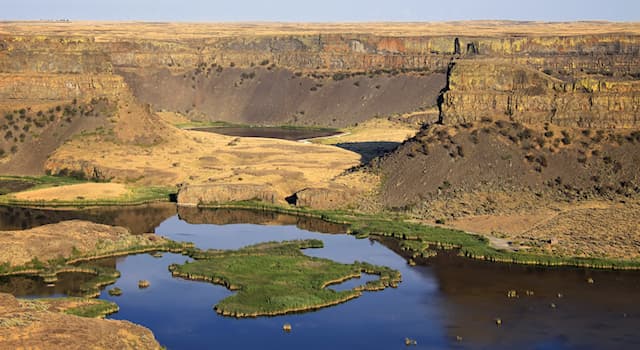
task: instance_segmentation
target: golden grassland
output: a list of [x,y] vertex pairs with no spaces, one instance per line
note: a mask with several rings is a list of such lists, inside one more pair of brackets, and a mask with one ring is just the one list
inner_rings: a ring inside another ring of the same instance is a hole
[[140,185],[173,186],[183,183],[198,184],[266,184],[279,194],[282,199],[301,189],[308,187],[325,187],[347,169],[360,164],[360,158],[358,154],[335,147],[272,139],[232,137],[203,132],[180,130],[172,128],[173,136],[168,136],[165,142],[152,146],[124,144],[102,139],[98,136],[89,136],[70,141],[57,150],[50,160],[55,163],[57,159],[74,159],[79,162],[86,161],[101,169],[112,177],[114,182],[129,183]]
[[285,35],[345,34],[343,33],[400,36],[443,36],[450,35],[473,36],[538,35],[566,35],[623,33],[640,34],[640,23],[584,21],[578,22],[552,22],[478,21],[436,22],[405,23],[397,22],[363,23],[287,23],[265,22],[243,23],[179,23],[82,21],[76,22],[30,21],[28,22],[0,22],[0,34],[17,35],[26,35],[93,36],[98,41],[110,41],[123,38],[144,39],[167,39],[176,40],[200,38],[230,37],[242,35],[258,36]]
[[374,118],[359,124],[353,127],[342,129],[343,134],[332,137],[327,137],[312,139],[311,142],[319,144],[334,145],[341,143],[385,142],[396,142],[400,143],[411,137],[413,137],[419,129],[419,126],[404,123],[396,122],[381,118]]

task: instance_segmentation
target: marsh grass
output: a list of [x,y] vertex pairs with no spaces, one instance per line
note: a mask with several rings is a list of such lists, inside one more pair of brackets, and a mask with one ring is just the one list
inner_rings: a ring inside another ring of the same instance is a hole
[[348,226],[348,233],[354,235],[358,238],[365,238],[371,235],[390,237],[406,241],[413,241],[423,243],[414,247],[412,244],[405,245],[410,251],[425,244],[439,248],[459,250],[459,255],[470,258],[495,262],[524,264],[548,266],[568,266],[609,269],[633,270],[640,269],[640,260],[620,260],[600,258],[588,258],[554,255],[547,255],[515,251],[498,250],[491,247],[487,239],[479,235],[467,233],[463,231],[426,225],[409,221],[407,217],[390,213],[376,214],[365,214],[346,211],[323,211],[292,207],[282,207],[261,202],[246,201],[229,203],[222,205],[201,205],[205,207],[247,209],[257,209],[295,215],[315,217],[323,220]]
[[21,302],[31,310],[47,311],[61,312],[72,315],[89,318],[103,318],[118,311],[119,309],[118,305],[112,302],[104,300],[72,297],[66,297],[62,298],[47,298],[32,300],[24,300]]
[[[400,273],[389,268],[358,262],[351,264],[342,264],[326,259],[306,256],[300,250],[323,247],[322,240],[304,240],[302,241],[276,242],[263,243],[233,251],[205,251],[193,250],[190,255],[197,261],[169,267],[173,275],[187,279],[200,280],[223,285],[232,290],[238,290],[236,294],[221,301],[215,308],[218,313],[228,316],[241,317],[252,317],[283,314],[313,310],[341,303],[360,296],[362,290],[378,290],[397,285],[400,281]],[[365,285],[351,290],[337,292],[325,287],[359,276],[364,272],[380,276],[379,280],[369,282]]]

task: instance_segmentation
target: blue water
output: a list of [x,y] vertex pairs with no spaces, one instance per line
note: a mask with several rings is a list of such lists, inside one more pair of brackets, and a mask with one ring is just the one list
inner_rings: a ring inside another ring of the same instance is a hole
[[[237,319],[218,316],[212,306],[232,293],[221,286],[172,278],[167,270],[168,264],[185,262],[185,256],[168,254],[159,260],[146,254],[119,259],[117,265],[123,276],[116,284],[125,293],[120,297],[109,297],[105,291],[101,297],[118,303],[121,311],[110,318],[134,321],[151,329],[161,344],[171,349],[229,348],[242,349],[405,349],[405,336],[418,341],[417,349],[477,348],[490,349],[567,349],[640,348],[640,308],[635,301],[640,294],[640,277],[636,274],[570,269],[550,269],[482,263],[454,257],[436,258],[426,266],[409,267],[404,258],[375,240],[359,240],[347,235],[323,234],[303,230],[293,226],[269,226],[246,224],[216,225],[190,224],[173,216],[156,228],[156,233],[176,240],[194,242],[198,248],[235,249],[259,242],[314,238],[324,241],[325,248],[305,250],[305,254],[347,263],[357,260],[388,266],[401,271],[403,280],[399,288],[367,293],[355,300],[336,306],[308,313],[269,318]],[[141,279],[151,280],[151,288],[139,290],[136,282]],[[507,299],[506,290],[519,289],[519,299]],[[294,330],[290,333],[284,333],[281,326],[289,322]],[[585,282],[586,276],[596,277],[596,285],[590,285]],[[525,289],[535,289],[535,296],[525,297]],[[504,321],[499,328],[493,320],[499,317]],[[359,280],[351,280],[352,286]],[[562,291],[563,299],[557,296]]]
[[[215,347],[244,349],[259,348],[288,349],[371,348],[389,349],[404,347],[404,337],[420,335],[421,343],[444,348],[448,342],[446,332],[438,320],[440,299],[435,280],[419,268],[408,269],[405,260],[376,241],[358,240],[351,236],[313,233],[290,226],[228,225],[190,225],[176,216],[165,221],[156,229],[156,233],[177,240],[194,242],[198,248],[235,249],[261,242],[314,238],[323,240],[325,248],[304,250],[307,255],[327,258],[344,263],[351,263],[356,260],[389,266],[403,271],[402,287],[378,292],[367,292],[361,297],[347,303],[313,312],[268,318],[246,319],[225,318],[216,314],[212,306],[231,293],[221,286],[172,278],[167,270],[168,264],[185,262],[185,256],[166,254],[160,259],[145,255],[131,256],[119,260],[117,266],[123,275],[116,285],[124,291],[122,297],[111,297],[104,291],[101,298],[117,302],[121,310],[111,318],[129,320],[152,329],[161,344],[171,349],[187,349]],[[147,279],[152,283],[150,288],[140,291],[136,285],[139,279]],[[290,333],[284,333],[281,326],[289,322],[294,330]],[[421,309],[428,309],[434,320],[426,320]],[[422,288],[407,288],[407,286],[418,285]],[[361,284],[367,281],[366,277],[360,280]]]
[[[408,337],[418,342],[417,349],[640,349],[640,273],[566,268],[556,269],[480,262],[443,253],[412,268],[398,252],[397,242],[390,240],[359,240],[345,234],[324,234],[308,231],[295,226],[335,232],[336,228],[324,226],[316,222],[273,214],[231,211],[179,211],[185,218],[201,224],[191,224],[175,215],[175,210],[139,210],[133,215],[123,208],[121,212],[99,216],[106,221],[145,230],[148,225],[155,222],[155,232],[175,240],[194,242],[199,248],[234,249],[259,242],[314,238],[324,241],[325,248],[304,250],[306,254],[348,263],[358,260],[391,267],[400,271],[404,279],[398,288],[375,292],[366,292],[359,298],[340,305],[307,313],[268,318],[246,319],[225,318],[216,314],[212,306],[233,293],[220,286],[171,277],[168,266],[173,263],[183,263],[188,257],[165,253],[161,259],[146,254],[106,260],[100,263],[117,267],[123,277],[102,292],[101,298],[116,301],[121,311],[109,317],[141,324],[152,330],[160,343],[172,349],[405,349],[404,338]],[[0,288],[23,297],[63,295],[76,289],[85,276],[63,276],[54,288],[44,286],[38,279],[19,277],[0,280]],[[213,225],[206,222],[230,223],[244,220],[265,224],[281,223],[285,226],[246,224]],[[366,282],[370,275],[331,288],[350,288]],[[107,292],[112,286],[123,289],[122,297],[110,297]],[[149,280],[152,285],[147,289],[138,289],[137,282],[142,279]],[[35,216],[20,212],[15,218],[23,221]],[[294,329],[291,333],[282,332],[283,323],[290,323]],[[512,289],[518,292],[519,298],[509,299],[505,294]],[[533,296],[526,296],[525,290],[535,291]],[[495,325],[496,317],[502,320],[502,326]],[[38,214],[46,222],[47,212]],[[25,222],[30,227],[42,222]],[[596,283],[586,283],[591,277]]]

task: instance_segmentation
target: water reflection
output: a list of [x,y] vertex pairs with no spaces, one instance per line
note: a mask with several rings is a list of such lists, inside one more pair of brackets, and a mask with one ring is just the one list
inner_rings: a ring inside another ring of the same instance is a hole
[[[516,265],[492,264],[442,255],[429,262],[444,299],[446,327],[452,337],[461,336],[476,346],[488,347],[561,348],[597,349],[610,348],[640,348],[640,336],[637,332],[640,322],[640,304],[636,303],[640,291],[640,274],[635,272],[618,272],[565,268],[552,270],[541,268]],[[506,293],[514,289],[518,296],[514,298],[508,298]],[[499,317],[504,323],[499,327],[492,321]],[[589,283],[589,278],[593,280],[593,284]]]
[[196,225],[204,224],[217,225],[248,224],[274,226],[295,226],[303,230],[324,233],[345,233],[347,229],[345,225],[336,224],[313,218],[298,216],[294,216],[270,212],[251,210],[225,209],[204,209],[189,207],[178,207],[178,218],[189,224]]
[[69,220],[85,220],[103,224],[127,227],[133,234],[147,233],[151,232],[162,222],[176,213],[176,208],[174,204],[166,203],[160,203],[131,207],[111,207],[91,208],[78,210],[64,209],[46,209],[0,206],[0,230],[16,230],[27,229],[48,224],[52,224]]
[[0,293],[10,293],[17,297],[57,297],[81,295],[81,286],[96,276],[90,274],[80,273],[61,273],[57,275],[58,279],[55,284],[47,285],[41,277],[29,276],[16,276],[0,277]]
[[314,129],[271,127],[213,127],[211,128],[198,128],[190,129],[195,131],[215,133],[229,136],[244,137],[251,137],[272,138],[288,140],[301,140],[320,137],[325,137],[339,134],[340,132],[333,130],[314,130]]

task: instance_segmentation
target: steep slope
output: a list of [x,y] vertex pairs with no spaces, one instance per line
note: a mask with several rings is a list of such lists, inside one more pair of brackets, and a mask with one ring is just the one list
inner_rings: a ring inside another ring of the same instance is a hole
[[359,123],[377,116],[387,116],[418,111],[436,105],[439,92],[445,85],[445,75],[440,73],[394,73],[317,75],[313,73],[304,74],[285,68],[223,68],[218,66],[204,70],[193,70],[182,73],[173,72],[169,69],[125,71],[117,71],[124,77],[140,100],[150,104],[157,110],[179,111],[187,115],[193,120],[219,120],[238,123],[272,125],[288,124],[343,127]]
[[[465,193],[496,191],[524,191],[542,197],[565,200],[570,199],[609,198],[628,195],[633,196],[640,194],[640,174],[637,167],[640,162],[640,132],[561,128],[548,125],[543,128],[532,128],[519,123],[497,120],[484,119],[480,122],[451,126],[435,126],[427,128],[386,157],[374,160],[373,167],[384,176],[381,197],[387,207],[406,208],[436,200],[444,200]],[[483,208],[484,203],[469,203],[465,212],[451,212],[451,216],[483,213],[492,209]],[[529,198],[523,198],[523,207],[528,204]],[[500,202],[494,205],[500,209]]]
[[0,107],[3,117],[0,122],[3,137],[0,141],[0,172],[5,174],[28,175],[38,175],[44,173],[46,161],[53,152],[68,142],[84,135],[97,135],[120,143],[146,145],[161,143],[170,132],[168,127],[147,108],[139,104],[131,94],[125,82],[121,77],[109,74],[87,75],[69,74],[31,73],[27,75],[12,75],[4,74],[0,79]]

